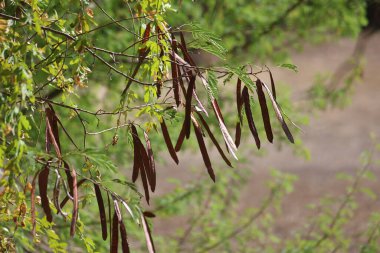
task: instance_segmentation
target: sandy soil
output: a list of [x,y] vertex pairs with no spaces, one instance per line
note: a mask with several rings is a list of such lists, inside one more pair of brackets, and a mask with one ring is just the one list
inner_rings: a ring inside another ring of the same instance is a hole
[[[370,39],[365,55],[366,64],[362,83],[356,86],[355,94],[352,98],[352,103],[343,110],[337,109],[329,109],[312,116],[309,126],[303,127],[304,133],[301,135],[305,145],[311,152],[311,160],[309,161],[293,156],[290,148],[286,147],[280,151],[265,143],[269,153],[263,157],[252,157],[252,165],[253,175],[242,195],[241,208],[256,206],[265,193],[263,182],[268,178],[268,169],[272,167],[296,174],[300,178],[295,186],[295,191],[287,197],[283,207],[283,214],[277,222],[276,232],[285,238],[291,235],[293,230],[302,226],[303,219],[311,214],[304,206],[309,203],[316,202],[321,196],[330,195],[341,195],[344,191],[344,184],[336,181],[335,174],[341,171],[352,172],[359,167],[359,156],[363,150],[368,149],[372,143],[368,133],[372,132],[380,136],[380,78],[379,74],[380,64],[380,33]],[[308,46],[301,52],[293,54],[294,63],[299,67],[299,73],[273,68],[275,79],[290,85],[293,90],[293,97],[296,102],[301,102],[307,90],[311,85],[317,73],[332,72],[351,54],[355,45],[355,41],[346,39],[340,41],[317,46]],[[166,181],[166,177],[171,176],[186,181],[189,169],[195,167],[202,167],[201,157],[197,153],[197,158],[190,154],[180,154],[181,164],[180,168],[170,165],[160,167],[157,196],[173,189],[172,185]],[[361,221],[371,210],[380,209],[379,201],[372,201],[363,197],[362,204],[365,208],[355,217],[357,226],[366,226]],[[160,220],[158,217],[155,221],[155,233],[168,234],[174,232],[177,220]],[[380,186],[374,184],[373,188],[380,194]]]

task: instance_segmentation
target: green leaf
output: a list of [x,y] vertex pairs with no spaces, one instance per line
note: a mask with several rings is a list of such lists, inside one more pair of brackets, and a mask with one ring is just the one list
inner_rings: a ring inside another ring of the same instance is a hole
[[201,26],[197,24],[192,23],[187,25],[189,27],[194,39],[196,39],[195,40],[188,44],[193,48],[201,49],[215,55],[216,56],[222,59],[226,58],[227,49],[220,43],[221,39],[217,36],[209,31],[205,30]]
[[242,70],[242,67],[233,67],[228,65],[224,67],[233,73],[238,76],[243,83],[253,92],[255,92],[256,88],[256,86],[254,82],[251,79],[247,73]]
[[108,156],[101,152],[105,152],[103,151],[92,149],[87,149],[81,152],[76,152],[70,153],[65,156],[73,155],[77,155],[85,157],[91,161],[95,166],[116,172],[117,168],[115,164],[110,160]]
[[209,99],[211,98],[209,97],[214,97],[216,100],[218,97],[218,84],[217,79],[213,71],[207,71],[208,79],[208,84],[210,85],[206,86],[209,88],[207,90]]
[[281,64],[280,67],[285,68],[292,70],[297,73],[298,71],[298,67],[295,65],[287,63],[283,63],[285,64]]
[[138,190],[135,184],[134,183],[123,180],[117,179],[112,179],[112,181],[119,184],[128,186],[128,187],[141,197],[143,196]]

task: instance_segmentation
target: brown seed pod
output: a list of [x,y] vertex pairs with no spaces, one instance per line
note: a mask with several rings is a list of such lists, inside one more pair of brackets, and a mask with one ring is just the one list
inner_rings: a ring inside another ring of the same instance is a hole
[[239,147],[240,146],[241,136],[241,126],[240,122],[238,122],[236,123],[235,138],[235,143],[236,147]]
[[107,238],[107,221],[105,211],[104,203],[100,189],[100,187],[96,184],[94,184],[94,189],[98,205],[99,211],[100,220],[102,232],[102,236],[103,240],[106,240]]
[[141,214],[141,220],[143,227],[144,232],[146,240],[147,248],[149,253],[155,253],[155,248],[151,233],[149,226],[144,215],[145,214]]
[[270,77],[272,92],[274,100],[276,100],[276,92],[275,85],[272,73],[268,67],[268,69]]
[[201,114],[202,113],[197,112],[197,114],[202,124],[209,136],[212,141],[217,149],[219,153],[225,162],[228,166],[232,167],[232,165],[231,163],[224,153],[222,149],[217,141],[215,137],[211,131],[207,123]]
[[176,103],[177,107],[179,107],[180,103],[179,84],[179,77],[178,73],[179,67],[175,59],[175,54],[176,42],[174,38],[174,36],[172,36],[172,44],[171,61],[172,79],[173,79],[172,84],[173,82],[173,90],[174,96]]
[[148,185],[146,172],[144,168],[145,167],[141,167],[140,170],[142,183],[144,190],[145,194],[145,198],[148,204],[149,204],[150,197]]
[[151,187],[151,191],[153,192],[155,191],[156,183],[156,171],[154,157],[153,151],[152,149],[150,140],[148,135],[145,131],[144,133],[144,137],[145,137],[147,153],[149,160],[150,171],[151,171],[149,180]]
[[50,151],[51,145],[53,145],[58,158],[61,158],[61,150],[59,137],[58,130],[57,118],[53,109],[49,107],[45,108],[46,122],[45,143],[45,150],[48,154]]
[[168,130],[166,125],[164,119],[162,119],[161,124],[160,122],[162,132],[166,145],[171,156],[176,163],[177,165],[179,162],[179,161],[174,148],[172,144]]
[[256,82],[257,92],[258,98],[262,114],[263,121],[266,134],[268,141],[272,143],[273,141],[273,135],[270,120],[268,109],[266,102],[265,94],[264,93],[262,87],[262,82],[258,78]]
[[196,136],[201,153],[206,167],[209,175],[211,179],[215,182],[216,179],[215,176],[211,163],[207,150],[206,146],[203,139],[202,133],[200,127],[196,121],[194,119],[193,121],[194,131]]
[[127,234],[125,226],[123,222],[124,221],[120,221],[119,225],[120,227],[120,233],[122,245],[122,252],[124,253],[128,253],[130,252],[129,247],[128,241],[127,238]]
[[185,130],[186,129],[182,128],[178,137],[177,142],[175,147],[175,151],[178,152],[180,151],[182,145],[186,135]]
[[191,111],[192,105],[191,103],[194,89],[195,85],[195,78],[196,78],[193,74],[190,78],[188,89],[186,94],[186,98],[185,117],[183,127],[185,130],[187,140],[188,139],[190,135],[191,129]]
[[142,161],[141,154],[139,148],[139,139],[136,127],[132,124],[131,126],[131,130],[134,147],[134,159],[132,176],[132,180],[134,183],[137,179],[139,174],[140,168],[142,165]]
[[118,251],[118,237],[119,225],[119,221],[115,210],[112,221],[111,245],[110,252],[113,253],[117,253]]
[[73,236],[74,236],[78,217],[79,201],[78,197],[77,178],[76,172],[74,168],[72,168],[71,171],[71,175],[73,179],[73,203],[72,220],[70,230],[70,235]]
[[30,213],[31,211],[32,229],[32,233],[33,237],[35,236],[36,228],[36,223],[35,206],[36,197],[35,195],[36,181],[39,174],[39,172],[37,172],[34,176],[31,185],[31,197],[30,195],[31,201],[31,206]]
[[242,80],[238,79],[236,89],[236,99],[237,107],[238,117],[241,124],[242,122],[241,112],[243,103],[241,92],[241,81]]
[[245,110],[248,123],[250,130],[255,140],[256,145],[259,150],[260,148],[260,141],[257,130],[255,126],[251,109],[250,104],[250,99],[247,86],[246,88],[245,86],[243,89],[242,95],[244,102]]
[[49,204],[49,200],[47,194],[48,181],[49,171],[49,166],[47,163],[45,166],[40,172],[38,176],[39,189],[41,200],[41,204],[45,213],[47,221],[52,222],[52,215],[51,210]]
[[280,109],[279,106],[273,96],[271,92],[265,83],[262,82],[263,87],[265,88],[270,99],[272,103],[276,116],[282,127],[288,139],[291,143],[294,143],[294,139],[283,117]]

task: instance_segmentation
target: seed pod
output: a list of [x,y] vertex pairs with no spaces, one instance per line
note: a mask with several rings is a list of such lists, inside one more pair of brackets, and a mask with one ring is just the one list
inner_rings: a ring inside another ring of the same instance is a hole
[[268,69],[270,77],[272,92],[274,100],[276,100],[276,92],[275,85],[272,73],[268,67]]
[[48,106],[45,110],[46,118],[46,123],[45,142],[46,146],[45,147],[46,152],[49,153],[51,145],[53,145],[56,153],[59,159],[61,156],[61,151],[59,138],[58,129],[57,118],[53,109],[49,107]]
[[256,85],[257,89],[257,93],[260,106],[262,114],[263,121],[266,134],[268,141],[272,143],[273,141],[273,135],[270,120],[268,109],[267,107],[265,95],[262,89],[262,81],[261,83],[260,79],[257,79]]
[[177,165],[179,162],[179,161],[174,148],[172,144],[168,130],[164,120],[163,118],[162,121],[160,123],[162,132],[166,145],[171,156],[176,163]]
[[156,173],[154,157],[153,152],[149,138],[148,134],[145,132],[144,131],[144,136],[146,141],[147,153],[147,154],[149,161],[150,174],[148,179],[149,179],[152,193],[153,192],[155,191],[156,183]]
[[232,165],[231,163],[224,153],[222,149],[217,141],[215,137],[211,131],[207,123],[203,117],[199,112],[197,112],[198,116],[201,121],[202,124],[206,130],[210,138],[214,144],[218,151],[221,156],[225,162],[228,166],[232,167]]
[[140,168],[142,165],[142,161],[141,154],[139,150],[139,139],[136,127],[132,124],[131,126],[131,130],[134,147],[134,159],[132,177],[132,181],[134,182],[137,180]]
[[149,203],[150,197],[148,185],[146,171],[145,172],[144,167],[141,167],[140,169],[142,184],[144,189],[145,195],[146,200],[149,205]]
[[224,123],[224,120],[217,102],[213,97],[213,99],[211,102],[214,112],[218,120],[220,129],[222,133],[224,139],[228,150],[235,159],[237,159],[237,157],[235,153],[237,150],[236,146],[226,127]]
[[30,213],[31,211],[32,229],[32,233],[33,237],[35,237],[36,225],[35,207],[35,194],[36,180],[39,173],[38,171],[34,176],[31,184],[32,188],[31,189],[31,197],[30,195],[31,201],[31,206]]
[[280,109],[272,94],[266,84],[262,82],[263,87],[266,89],[268,95],[271,100],[277,118],[280,122],[283,129],[287,137],[291,143],[294,143],[294,139],[283,117]]
[[106,240],[107,238],[107,221],[106,217],[104,204],[100,188],[97,184],[94,184],[94,188],[97,201],[99,210],[100,222],[101,223],[102,235],[103,240]]
[[211,179],[215,182],[216,179],[215,176],[211,163],[207,150],[206,146],[203,139],[202,134],[200,127],[194,119],[193,121],[194,131],[196,136],[201,153],[206,167],[209,175]]
[[130,252],[128,243],[127,238],[127,234],[125,226],[123,222],[124,221],[120,221],[119,225],[120,227],[120,232],[122,243],[122,252],[124,253],[128,253]]
[[67,178],[67,182],[69,187],[69,193],[72,197],[73,193],[73,179],[71,175],[70,168],[66,161],[63,161],[64,165],[64,170]]
[[182,145],[186,135],[185,130],[183,127],[181,130],[178,138],[177,141],[175,148],[175,151],[178,152],[180,151]]
[[52,222],[52,215],[51,210],[49,204],[49,200],[47,194],[48,181],[49,171],[49,166],[47,163],[45,166],[40,172],[38,176],[39,189],[41,200],[41,204],[45,213],[47,221]]
[[110,252],[113,253],[117,253],[118,251],[118,234],[119,226],[118,228],[119,223],[117,215],[115,210],[113,217],[112,224],[111,245]]
[[179,68],[177,63],[175,59],[175,53],[174,48],[176,48],[176,42],[174,38],[174,36],[172,36],[172,44],[171,61],[171,65],[173,84],[173,91],[176,104],[178,108],[180,104],[179,85],[179,81],[178,68]]
[[148,218],[153,218],[157,216],[153,213],[154,212],[147,211],[145,211],[144,210],[143,215]]
[[73,203],[72,220],[70,230],[70,235],[73,236],[74,236],[78,217],[79,201],[78,196],[77,181],[77,177],[76,172],[74,168],[72,168],[71,171],[71,175],[73,179]]
[[149,253],[155,253],[155,249],[154,244],[151,233],[150,229],[148,225],[145,217],[144,214],[141,214],[141,219],[143,227],[146,240],[146,242],[148,250]]
[[255,140],[256,145],[259,150],[260,148],[260,141],[257,130],[255,126],[251,109],[250,104],[250,99],[247,87],[244,87],[243,90],[242,94],[244,102],[245,110],[248,123],[250,130]]
[[240,122],[238,122],[236,123],[235,138],[235,143],[236,147],[239,147],[241,139],[241,126]]
[[57,214],[61,213],[62,215],[63,213],[59,206],[59,198],[61,183],[61,177],[57,169],[55,171],[57,175],[53,190],[53,203],[54,205],[57,210]]
[[185,61],[192,66],[196,66],[193,59],[192,58],[189,53],[187,48],[183,33],[181,32],[180,31],[180,35],[181,43],[180,42],[179,46],[183,54],[184,58]]
[[183,125],[184,130],[185,128],[186,138],[188,139],[190,135],[191,127],[191,103],[194,89],[195,85],[195,78],[196,78],[193,74],[190,78],[188,89],[186,95],[186,100],[185,117]]
[[242,122],[241,111],[243,103],[241,92],[241,81],[242,80],[238,79],[236,89],[236,97],[237,107],[238,117],[241,124]]

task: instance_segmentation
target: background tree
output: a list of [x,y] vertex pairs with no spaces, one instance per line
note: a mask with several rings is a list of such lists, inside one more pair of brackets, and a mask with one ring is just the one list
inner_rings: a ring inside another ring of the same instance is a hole
[[[367,25],[366,10],[367,5],[365,1],[319,1],[298,0],[276,1],[222,1],[208,0],[198,4],[194,4],[189,1],[183,1],[179,8],[181,10],[178,16],[173,16],[173,22],[184,23],[198,23],[221,37],[227,49],[232,52],[229,56],[236,60],[255,61],[273,60],[275,64],[283,64],[290,49],[301,49],[306,42],[318,43],[346,36],[357,36],[363,27]],[[377,1],[369,1],[373,5]],[[372,6],[367,9],[373,10]]]

